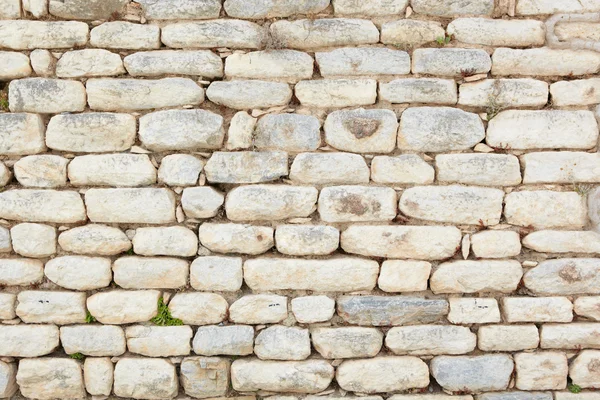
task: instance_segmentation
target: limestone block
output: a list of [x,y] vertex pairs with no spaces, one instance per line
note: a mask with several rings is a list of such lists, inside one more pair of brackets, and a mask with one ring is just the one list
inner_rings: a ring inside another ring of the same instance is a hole
[[75,256],[62,256],[51,259],[46,263],[44,272],[48,279],[58,285],[67,289],[84,291],[99,289],[109,286],[112,280],[111,261],[109,258],[97,257]]

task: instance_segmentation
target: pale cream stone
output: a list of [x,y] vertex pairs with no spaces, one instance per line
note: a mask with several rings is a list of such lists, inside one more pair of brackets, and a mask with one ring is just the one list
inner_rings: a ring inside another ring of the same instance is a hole
[[554,392],[555,394],[555,398],[558,400],[575,400],[576,398],[580,398],[583,400],[594,400],[598,397],[598,393],[594,391],[576,393],[572,393],[567,391],[565,392]]
[[14,171],[15,177],[20,184],[25,187],[54,188],[66,185],[67,177],[67,164],[69,164],[69,160],[60,156],[52,155],[31,155],[20,159],[14,165]]
[[382,24],[381,29],[381,42],[385,44],[389,44],[401,46],[407,46],[407,48],[420,46],[424,44],[437,41],[436,39],[445,36],[445,31],[440,22],[432,21],[425,21],[417,20],[402,19],[394,21],[389,21]]
[[577,315],[594,320],[595,321],[600,321],[600,297],[592,296],[582,296],[575,299],[574,304],[574,310]]
[[204,78],[218,78],[223,76],[223,62],[219,56],[210,51],[204,50],[189,51],[169,50],[161,50],[155,51],[137,52],[124,57],[123,63],[130,76],[143,76],[156,77],[164,75],[183,75],[200,76]]
[[0,362],[0,395],[3,398],[12,398],[14,394],[18,391],[18,386],[16,380],[17,367],[16,363]]
[[204,0],[199,2],[192,0],[163,0],[159,2],[152,0],[140,0],[139,3],[143,8],[145,17],[151,20],[168,20],[191,19],[210,19],[219,17],[221,9],[221,0]]
[[448,26],[447,31],[448,35],[452,35],[454,39],[460,42],[471,44],[476,44],[499,47],[501,46],[510,47],[523,47],[544,45],[545,41],[545,27],[543,21],[531,20],[509,20],[495,19],[473,18],[459,18],[452,21]]
[[551,84],[550,88],[550,92],[552,96],[553,104],[556,106],[583,105],[596,104],[600,103],[600,79],[596,78],[591,78],[591,79],[567,81],[561,81]]
[[288,175],[288,153],[281,151],[264,151],[260,152],[250,151],[244,152],[214,152],[204,168],[207,180],[214,183],[258,183],[276,180]]
[[24,323],[52,323],[62,325],[85,322],[86,314],[86,293],[59,291],[23,291],[18,294],[17,298],[18,304],[16,308],[16,314]]
[[552,352],[538,352],[534,353],[519,353],[514,355],[516,370],[516,387],[521,390],[561,390],[566,389],[568,369],[567,358],[564,353]]
[[386,335],[385,344],[394,354],[402,355],[406,354],[413,355],[465,354],[475,350],[477,337],[469,328],[453,326],[425,325],[416,325],[418,326],[397,327],[391,328]]
[[12,247],[10,237],[10,233],[9,229],[2,227],[0,227],[0,253],[9,253],[12,249]]
[[118,397],[148,399],[170,399],[175,397],[178,392],[178,379],[175,366],[169,360],[152,358],[122,358],[116,364],[114,372],[114,394]]
[[587,222],[587,208],[584,200],[577,192],[557,192],[545,190],[529,191],[513,192],[506,195],[505,202],[504,215],[508,224],[522,226],[532,226],[537,229],[549,229],[553,228],[576,229],[583,228]]
[[414,51],[412,57],[412,70],[413,74],[427,74],[441,76],[451,76],[458,77],[462,75],[462,71],[468,70],[471,74],[487,74],[492,67],[492,62],[488,53],[480,49],[452,48],[421,48]]
[[190,257],[195,255],[198,249],[198,239],[195,233],[191,230],[182,226],[174,226],[170,227],[144,227],[136,229],[136,233],[132,240],[135,253],[146,256],[157,256],[155,255]]
[[6,21],[0,21],[0,47],[16,50],[51,49],[69,48],[87,45],[89,28],[86,23],[77,21],[40,21],[18,20],[8,20]]
[[0,320],[10,320],[16,318],[15,308],[16,302],[16,294],[4,293],[0,293]]
[[341,246],[346,252],[365,256],[425,260],[442,260],[453,256],[461,242],[462,236],[459,230],[455,227],[411,226],[394,226],[351,226],[341,233]]
[[310,107],[331,108],[337,108],[368,105],[375,104],[377,96],[377,81],[370,79],[323,79],[319,80],[304,80],[297,83],[295,87],[295,94],[302,105]]
[[502,258],[513,257],[519,255],[521,251],[521,241],[519,233],[514,231],[497,231],[487,230],[475,234],[471,236],[471,247],[475,256],[479,258]]
[[419,155],[413,154],[404,154],[392,157],[386,156],[378,156],[374,157],[371,163],[371,178],[375,183],[386,184],[429,184],[433,183],[435,174],[434,168],[422,159]]
[[498,323],[501,321],[500,311],[496,299],[490,298],[449,298],[450,310],[447,320],[453,324],[475,324]]
[[318,204],[318,211],[322,220],[326,222],[354,222],[377,221],[389,221],[395,218],[397,211],[396,205],[397,201],[396,193],[393,189],[385,187],[349,186],[336,186],[323,188],[320,193]]
[[559,349],[580,350],[584,348],[600,349],[600,324],[594,323],[583,323],[559,324],[544,324],[541,329],[541,348],[546,349]]
[[316,327],[311,330],[312,343],[315,349],[323,358],[330,359],[355,358],[364,357],[364,358],[377,356],[381,349],[384,335],[377,328],[357,327],[339,327],[335,328],[323,327]]
[[317,200],[318,190],[312,187],[279,185],[254,185],[250,186],[239,186],[228,192],[225,207],[229,220],[234,221],[263,220],[278,220],[296,217],[307,217],[315,211],[315,205]]
[[279,225],[275,233],[275,241],[278,251],[283,254],[298,256],[327,255],[332,253],[339,247],[339,232],[335,227],[320,225]]
[[264,253],[274,246],[273,233],[274,235],[274,229],[270,227],[236,224],[227,224],[205,223],[199,227],[198,236],[202,245],[212,251],[219,253],[238,253],[255,255]]
[[173,317],[181,319],[184,324],[195,325],[207,325],[220,323],[227,318],[228,307],[228,303],[223,297],[217,294],[209,293],[189,292],[187,293],[179,293],[174,296],[169,303],[169,309]]
[[322,11],[329,6],[330,0],[255,0],[250,1],[244,0],[226,0],[224,3],[224,8],[228,15],[235,18],[258,19],[280,17],[288,17],[297,14],[316,14]]
[[86,396],[81,365],[78,361],[72,359],[48,357],[50,358],[28,359],[24,359],[19,362],[19,366],[16,378],[21,394],[28,398],[34,398],[42,400],[50,400],[58,398],[65,399],[76,399],[85,398]]
[[349,391],[364,393],[370,393],[389,392],[426,387],[429,385],[429,371],[427,365],[423,361],[416,357],[385,356],[361,360],[348,360],[343,362],[337,369],[336,376],[336,380],[342,389]]
[[540,76],[575,76],[593,74],[600,68],[600,54],[596,52],[587,50],[553,49],[546,47],[541,48],[523,49],[496,48],[492,56],[492,75]]
[[256,49],[262,47],[265,34],[263,29],[260,25],[246,21],[230,19],[216,19],[208,21],[182,22],[170,24],[162,28],[161,37],[162,42],[168,47],[175,48],[220,48],[224,47],[231,48]]
[[521,322],[571,322],[573,319],[573,305],[570,300],[565,297],[537,297],[533,298],[527,297],[504,297],[502,300],[502,306],[506,322],[510,323]]
[[414,292],[427,290],[428,282],[431,270],[431,263],[423,261],[409,261],[387,260],[383,262],[378,280],[378,287],[385,292]]
[[492,110],[493,106],[500,109],[511,107],[540,107],[546,105],[548,101],[548,83],[538,80],[527,78],[519,79],[486,79],[475,82],[461,83],[459,90],[459,97],[458,104],[467,106],[480,107]]
[[221,355],[248,355],[253,353],[254,333],[254,327],[245,325],[228,325],[224,326],[199,326],[193,340],[193,348],[195,353],[208,356]]
[[0,51],[0,79],[7,80],[23,78],[31,75],[32,69],[30,65],[29,58],[27,55],[16,52],[12,52]]
[[87,298],[87,309],[100,323],[107,324],[127,324],[141,322],[147,322],[157,314],[157,307],[158,301],[161,296],[161,292],[157,290],[143,290],[135,291],[111,290],[111,291],[96,293]]
[[539,337],[538,328],[532,324],[530,325],[489,325],[479,327],[477,334],[478,338],[478,348],[483,351],[501,351],[510,352],[537,348],[539,344]]
[[287,83],[262,81],[256,80],[234,80],[232,81],[216,81],[212,82],[206,91],[207,98],[214,103],[234,109],[241,110],[256,108],[267,108],[285,105],[289,103],[292,97],[292,91]]
[[18,254],[25,257],[42,258],[48,257],[56,253],[56,232],[55,228],[47,225],[30,223],[22,223],[12,227],[10,233],[13,250]]
[[234,53],[226,58],[225,67],[225,75],[230,78],[239,79],[264,79],[281,81],[291,83],[295,83],[304,79],[311,79],[314,67],[314,59],[306,53],[293,50],[268,50],[245,53]]
[[115,255],[126,251],[131,248],[131,243],[125,234],[120,229],[104,225],[94,224],[87,225],[73,228],[61,233],[58,238],[58,242],[61,248],[68,252],[80,254],[99,255]]
[[52,353],[59,345],[59,328],[54,325],[47,325],[20,324],[16,325],[0,325],[0,353],[5,357],[23,357],[30,358],[43,356]]
[[229,375],[231,361],[225,358],[207,357],[185,357],[181,364],[181,383],[186,394],[198,398],[205,398],[211,396],[226,396],[230,386],[229,384],[230,380]]
[[126,352],[126,348],[125,335],[121,327],[109,325],[84,325],[64,326],[60,328],[60,336],[62,347],[68,355],[79,353],[89,356],[118,356]]
[[508,260],[488,260],[480,261],[462,260],[460,261],[447,262],[439,265],[432,275],[430,281],[431,290],[435,293],[465,293],[494,292],[509,293],[515,291],[523,275],[523,271],[521,265],[518,261]]
[[563,183],[572,184],[576,182],[589,182],[591,183],[600,182],[600,157],[597,153],[575,152],[564,151],[562,152],[536,152],[525,154],[521,158],[525,168],[524,175],[524,183]]
[[136,325],[125,328],[125,336],[127,340],[127,347],[130,352],[149,357],[163,357],[187,355],[191,352],[190,342],[193,335],[192,327],[186,326],[151,326]]
[[448,4],[439,2],[438,0],[412,0],[411,5],[416,13],[444,17],[454,17],[457,15],[491,15],[494,9],[494,0],[469,0],[465,2]]
[[66,52],[61,56],[56,65],[56,75],[61,78],[78,78],[100,76],[114,76],[126,73],[121,58],[118,54],[101,49],[85,49]]
[[370,0],[358,3],[352,0],[333,0],[334,11],[335,15],[355,15],[361,17],[367,16],[369,17],[373,17],[403,14],[408,4],[408,0],[393,0],[389,1],[375,0]]
[[600,277],[598,273],[599,268],[598,259],[590,258],[561,258],[563,259],[547,260],[542,262],[537,266],[526,273],[524,279],[525,286],[534,293],[538,295],[551,295],[596,294],[600,293],[599,283]]
[[586,0],[582,1],[574,0],[520,0],[517,5],[516,10],[516,15],[539,15],[544,14],[567,13],[596,12],[600,11],[600,6],[593,0]]
[[283,47],[299,49],[310,49],[326,47],[352,46],[377,43],[379,40],[379,31],[371,21],[364,19],[332,18],[325,18],[321,19],[301,19],[292,21],[284,20],[277,21],[270,25],[270,33],[274,40],[282,43]]
[[187,217],[192,218],[210,218],[215,216],[223,204],[226,197],[220,192],[211,187],[195,187],[184,189],[181,199],[181,204]]
[[379,93],[382,100],[394,103],[433,103],[454,105],[457,101],[457,87],[454,80],[430,78],[407,78],[405,79],[397,79],[387,83],[380,83]]
[[538,252],[557,253],[600,253],[600,234],[592,231],[569,231],[549,230],[535,231],[523,238],[523,246]]
[[445,154],[437,155],[435,161],[438,174],[437,178],[439,182],[457,183],[487,186],[513,186],[521,184],[521,173],[519,160],[516,156],[500,154],[484,154],[486,153],[472,154],[465,153],[463,154]]
[[111,261],[109,258],[97,257],[75,256],[61,256],[51,259],[46,263],[44,271],[47,278],[56,284],[67,289],[84,291],[89,290],[93,290],[108,287],[112,280]]
[[170,289],[176,289],[186,286],[188,280],[189,270],[189,265],[186,260],[164,257],[121,257],[113,263],[114,283],[125,289],[157,289],[161,288]]
[[5,186],[10,182],[12,178],[12,174],[8,167],[4,164],[5,163],[0,162],[0,187],[4,187]]
[[229,150],[247,149],[252,146],[254,129],[257,122],[257,120],[244,111],[239,111],[231,119],[228,132],[226,148]]
[[335,300],[323,295],[319,295],[317,296],[312,296],[296,297],[291,300],[291,309],[296,319],[299,323],[307,324],[326,321],[330,320],[335,312]]
[[125,187],[148,186],[156,183],[157,172],[147,154],[105,154],[103,155],[88,155],[75,157],[69,164],[68,169],[68,174],[70,183],[75,186],[110,186]]
[[313,151],[318,149],[321,145],[320,122],[315,116],[308,115],[284,113],[282,114],[268,114],[260,118],[253,133],[253,144],[256,148],[266,150],[282,150],[292,152]]
[[479,356],[437,356],[431,361],[430,366],[432,375],[444,390],[452,392],[461,391],[473,393],[479,393],[489,391],[495,391],[508,389],[514,367],[513,359],[508,355],[504,354],[487,354]]
[[18,0],[3,0],[1,4],[2,6],[2,11],[0,11],[0,19],[16,19],[21,17],[21,2]]
[[202,291],[220,291],[233,292],[237,291],[241,288],[243,279],[242,259],[237,257],[228,257],[206,256],[195,259],[192,263],[190,269],[190,284],[194,289]]
[[[79,112],[84,111],[86,104],[86,90],[82,83],[77,81],[41,78],[26,78],[11,81],[9,85],[9,93],[8,97],[9,107],[11,112],[26,112],[46,114],[55,114],[65,112]],[[1,35],[1,26],[2,22],[0,20],[0,37]]]
[[288,327],[280,325],[273,325],[259,332],[255,340],[254,349],[254,353],[262,360],[305,360],[311,353],[311,344],[309,330],[296,327]]
[[114,368],[111,359],[107,357],[101,358],[97,358],[87,357],[84,362],[84,379],[86,390],[89,393],[94,396],[109,396],[112,390],[114,375]]
[[371,76],[376,75],[406,75],[410,73],[410,57],[405,51],[395,50],[385,48],[363,47],[365,48],[343,48],[337,49],[327,52],[316,52],[315,56],[321,76],[326,77]]
[[585,350],[578,354],[576,358],[571,363],[569,367],[569,375],[574,385],[584,388],[597,388],[600,384],[600,378],[597,371],[598,367],[597,366],[600,362],[600,351],[590,350]]
[[[30,57],[31,65],[34,71],[38,76],[43,77],[51,77],[55,75],[56,61],[55,57],[50,51],[46,50],[39,49],[35,49],[30,53]],[[32,1],[37,1],[44,2],[47,0],[29,0]]]
[[576,22],[565,22],[564,23],[558,22],[555,26],[554,33],[560,41],[570,41],[576,39],[582,39],[592,41],[600,41],[600,32],[597,22]]
[[174,193],[167,189],[157,188],[142,188],[140,189],[90,189],[85,194],[85,200],[89,219],[93,222],[161,224],[175,222],[175,209],[176,201]]
[[0,284],[8,286],[25,286],[41,282],[43,278],[43,264],[41,261],[37,260],[22,258],[2,258],[0,261]]
[[127,0],[88,0],[83,4],[77,0],[49,0],[49,8],[50,14],[63,19],[79,19],[88,20],[109,19],[114,12],[119,12],[127,2]]
[[0,116],[0,155],[17,155],[36,154],[42,152],[46,149],[44,142],[44,123],[41,116],[35,114],[17,113],[2,113]]
[[287,297],[275,295],[261,294],[253,294],[242,297],[233,303],[229,310],[229,318],[232,322],[242,324],[254,324],[277,323],[282,321],[287,318],[288,314],[287,303]]
[[156,49],[160,47],[160,27],[153,25],[147,25],[138,24],[122,21],[115,21],[111,22],[106,22],[92,29],[90,35],[90,45],[100,48],[142,50]]

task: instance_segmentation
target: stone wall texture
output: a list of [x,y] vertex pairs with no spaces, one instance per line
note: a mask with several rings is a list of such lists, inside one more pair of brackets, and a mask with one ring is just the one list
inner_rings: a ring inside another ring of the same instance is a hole
[[0,0],[0,399],[122,399],[343,400],[600,400],[600,311],[600,0]]

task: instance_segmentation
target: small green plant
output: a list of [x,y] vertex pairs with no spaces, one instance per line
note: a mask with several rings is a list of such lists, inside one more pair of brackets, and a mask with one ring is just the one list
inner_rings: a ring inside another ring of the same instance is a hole
[[493,84],[491,93],[489,93],[487,100],[486,109],[487,117],[488,121],[495,117],[497,114],[503,110],[503,106],[499,103],[498,98],[500,95],[501,89],[498,79]]
[[96,318],[88,311],[87,311],[85,320],[88,324],[92,323],[97,322]]
[[162,297],[158,301],[158,312],[156,316],[150,320],[154,325],[165,326],[178,326],[183,325],[183,321],[177,318],[173,318],[170,311],[164,301]]
[[135,254],[133,248],[131,248],[125,252],[127,253],[125,254],[132,256]]
[[577,193],[581,196],[585,196],[589,193],[592,188],[592,186],[591,185],[579,184],[573,183],[573,188],[576,193]]
[[70,355],[70,358],[77,360],[81,360],[80,361],[85,359],[85,356],[81,353],[75,353]]
[[438,44],[444,46],[450,43],[452,39],[452,35],[444,35],[446,36],[436,38],[437,45]]
[[567,388],[571,393],[575,393],[576,394],[581,392],[582,390],[582,389],[579,385],[573,384],[569,384],[567,387]]
[[0,91],[0,111],[4,111],[8,112],[9,110],[8,94],[4,91]]

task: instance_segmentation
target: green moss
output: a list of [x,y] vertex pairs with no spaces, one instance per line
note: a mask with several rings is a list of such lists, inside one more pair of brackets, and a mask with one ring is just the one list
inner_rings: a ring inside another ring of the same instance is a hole
[[75,353],[70,355],[70,358],[77,360],[81,360],[80,361],[85,359],[85,356],[81,353]]
[[183,325],[183,321],[180,319],[172,317],[167,305],[164,302],[162,296],[158,301],[158,312],[156,316],[150,320],[153,324],[161,326],[178,326]]
[[579,393],[583,390],[582,389],[579,385],[573,384],[569,384],[567,388],[571,393]]

